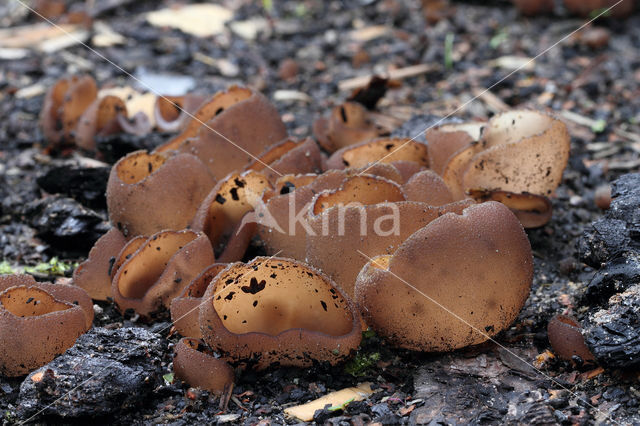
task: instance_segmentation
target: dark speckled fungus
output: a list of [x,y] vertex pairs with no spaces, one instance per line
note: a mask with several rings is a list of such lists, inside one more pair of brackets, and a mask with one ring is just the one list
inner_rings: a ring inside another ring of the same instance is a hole
[[235,262],[218,274],[205,293],[200,309],[200,323],[203,339],[215,350],[237,361],[255,362],[258,368],[263,368],[275,363],[294,366],[309,366],[314,361],[325,361],[333,365],[344,359],[357,349],[361,339],[359,316],[349,298],[322,273],[303,263],[289,259],[257,257],[247,264]]
[[0,279],[0,374],[7,376],[21,376],[47,363],[73,345],[78,337],[90,328],[93,320],[93,306],[91,300],[84,290],[78,287],[62,284],[38,283],[29,275],[2,275]]
[[275,107],[261,94],[246,88],[232,86],[227,91],[218,93],[198,109],[181,134],[158,148],[156,152],[164,152],[174,150],[195,155],[205,164],[216,179],[222,179],[230,173],[245,168],[257,156],[261,154],[272,145],[286,138],[286,129]]

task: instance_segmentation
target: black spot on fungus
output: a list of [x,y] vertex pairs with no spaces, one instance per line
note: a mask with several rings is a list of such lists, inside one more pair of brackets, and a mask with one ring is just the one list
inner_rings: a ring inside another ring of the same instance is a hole
[[237,187],[242,188],[245,186],[245,182],[238,178],[235,178],[234,181]]
[[255,294],[261,291],[265,288],[266,284],[266,280],[261,280],[259,283],[255,277],[252,277],[250,281],[250,285],[248,286],[243,286],[242,285],[241,290],[246,293]]
[[324,301],[320,301],[321,304],[325,312],[326,310],[327,312],[327,305]]
[[239,201],[238,188],[231,188],[229,192],[230,192],[231,195],[233,200],[235,201]]
[[217,194],[215,200],[217,202],[222,205],[223,204],[227,201],[226,200],[221,194]]
[[234,293],[233,291],[229,293],[225,298],[225,300],[232,300],[235,293],[235,291]]
[[109,262],[108,271],[108,275],[110,275],[112,274],[112,270],[115,263],[115,256],[111,256],[113,257],[110,257]]

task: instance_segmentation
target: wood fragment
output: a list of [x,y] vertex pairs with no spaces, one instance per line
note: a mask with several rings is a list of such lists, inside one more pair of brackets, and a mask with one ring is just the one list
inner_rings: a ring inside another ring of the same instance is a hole
[[[379,76],[392,80],[401,80],[407,78],[414,77],[422,74],[439,69],[439,67],[432,64],[420,64],[407,67],[390,70],[387,73]],[[366,86],[374,75],[375,74],[368,74],[370,75],[356,77],[339,81],[338,86],[340,91],[347,91]]]

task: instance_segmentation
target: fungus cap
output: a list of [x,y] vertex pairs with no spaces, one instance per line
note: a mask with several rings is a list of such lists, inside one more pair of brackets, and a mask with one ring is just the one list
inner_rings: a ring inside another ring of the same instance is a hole
[[0,276],[0,374],[7,376],[20,376],[47,363],[73,345],[78,337],[91,327],[93,316],[93,306],[87,294],[81,288],[62,284],[36,283],[33,277],[25,275]]
[[514,193],[496,190],[492,191],[472,189],[468,191],[470,196],[478,202],[497,201],[507,206],[518,218],[524,228],[536,228],[545,225],[551,219],[552,213],[552,206],[550,200],[546,197],[539,195],[527,193]]
[[107,205],[111,222],[127,237],[139,235],[150,235],[165,229],[182,229],[190,223],[198,207],[213,186],[215,182],[205,166],[195,157],[189,154],[180,153],[168,156],[140,151],[136,151],[120,159],[112,168],[107,187]]
[[311,206],[311,202],[316,193],[329,189],[338,188],[347,176],[344,171],[332,170],[319,175],[306,175],[290,177],[284,177],[276,183],[276,192],[269,194],[265,194],[264,207],[263,217],[273,220],[258,220],[258,234],[265,245],[268,254],[277,254],[303,261],[305,257],[307,228],[305,226],[306,217]]
[[92,102],[83,113],[78,121],[75,133],[75,144],[79,147],[86,150],[95,150],[96,146],[95,141],[95,135],[105,135],[117,133],[121,130],[118,120],[118,116],[121,115],[126,118],[127,114],[127,109],[123,100],[115,96],[107,95]]
[[348,356],[357,349],[361,339],[359,317],[350,299],[322,273],[303,263],[290,259],[257,257],[247,264],[235,262],[218,274],[207,290],[200,306],[200,325],[203,338],[211,347],[234,360],[256,362],[259,369],[277,362],[281,365],[308,366],[314,361],[328,362],[334,365]]
[[316,215],[333,207],[340,206],[346,206],[353,203],[361,205],[368,205],[385,202],[390,202],[405,201],[405,197],[401,187],[396,183],[381,177],[363,174],[347,177],[339,188],[331,190],[326,190],[316,195],[312,203],[311,212]]
[[277,110],[262,94],[243,88],[233,86],[226,91],[215,95],[213,99],[201,106],[183,132],[171,141],[160,147],[155,151],[175,150],[192,154],[198,157],[216,179],[221,179],[236,170],[241,170],[248,166],[250,162],[272,145],[286,138],[286,128],[279,115]]
[[568,360],[572,360],[575,355],[579,356],[585,362],[594,362],[595,358],[586,345],[581,330],[581,325],[573,316],[558,314],[549,321],[547,329],[549,341],[554,351],[561,359]]
[[570,138],[565,124],[557,118],[545,113],[529,110],[514,110],[497,115],[488,122],[482,137],[482,151],[473,156],[463,175],[462,185],[465,190],[472,188],[499,190],[518,193],[527,192],[540,195],[549,196],[559,184],[568,161],[570,148]]
[[408,201],[413,201],[422,202],[434,206],[438,206],[452,203],[454,200],[450,190],[442,178],[434,172],[430,170],[424,170],[413,175],[402,187],[402,189]]
[[321,117],[316,120],[313,125],[313,132],[320,145],[327,151],[332,152],[347,146],[374,139],[380,136],[381,132],[377,127],[370,122],[368,112],[361,104],[353,102],[346,102],[341,105],[334,107],[328,117]]
[[428,149],[426,144],[406,138],[388,138],[365,142],[355,145],[347,146],[333,153],[327,161],[327,169],[357,168],[364,167],[370,164],[379,162],[390,163],[397,161],[408,161],[415,162],[423,166],[429,166]]
[[[191,226],[193,230],[205,232],[210,241],[218,258],[225,262],[236,261],[242,258],[255,229],[249,227],[251,220],[243,218],[261,202],[264,191],[273,189],[267,177],[261,173],[250,170],[242,173],[232,173],[218,183],[205,198],[194,217]],[[243,225],[248,226],[243,231]]]
[[435,207],[416,202],[381,203],[370,205],[348,207],[344,209],[330,209],[317,215],[311,215],[308,221],[310,229],[306,239],[306,261],[332,278],[349,296],[353,298],[355,282],[358,274],[367,261],[361,252],[371,257],[391,253],[405,240],[416,231],[445,213],[452,212],[460,213],[465,208],[471,205],[473,201],[461,201],[440,207]]
[[153,113],[156,125],[162,132],[176,132],[185,127],[191,117],[205,101],[205,97],[197,94],[188,94],[181,96],[158,96],[155,101]]
[[202,338],[199,323],[199,306],[208,287],[217,274],[226,268],[227,264],[217,263],[208,267],[197,276],[183,289],[182,293],[171,301],[170,308],[173,325],[180,334],[185,337]]
[[251,170],[258,171],[266,175],[270,182],[274,182],[281,176],[290,174],[295,175],[309,173],[317,173],[322,169],[320,148],[312,138],[307,138],[301,141],[297,141],[292,139],[287,139],[276,144],[270,147],[262,154],[252,161],[246,170]]
[[81,116],[97,96],[97,87],[94,79],[87,75],[82,76],[74,76],[57,81],[50,89],[45,97],[40,117],[40,123],[45,137],[50,143],[57,144],[64,138],[68,140],[72,139],[73,133]]
[[425,137],[427,142],[430,164],[430,169],[441,175],[443,174],[445,167],[449,160],[455,153],[480,139],[484,123],[450,123],[428,129],[425,133]]
[[115,228],[112,228],[96,242],[90,251],[87,259],[78,266],[73,274],[73,280],[74,284],[84,289],[92,299],[106,301],[111,295],[111,281],[113,269],[115,266],[116,258],[122,249],[127,243],[122,233]]
[[533,274],[533,265],[530,244],[517,218],[501,203],[487,202],[466,208],[461,215],[451,213],[445,214],[414,233],[380,264],[376,265],[377,258],[372,260],[361,270],[356,282],[355,297],[366,322],[380,335],[396,346],[419,351],[448,351],[483,342],[506,328],[514,321],[528,296]]
[[143,244],[139,244],[139,239],[135,243],[137,249],[130,255],[118,269],[112,282],[112,291],[113,297],[119,309],[123,312],[128,309],[132,309],[143,317],[148,317],[162,309],[162,307],[168,308],[172,299],[181,293],[184,287],[205,268],[215,262],[212,249],[209,241],[205,235],[188,230],[181,231],[162,231],[146,239]]
[[234,378],[234,372],[230,365],[222,359],[216,358],[213,354],[200,339],[190,338],[184,337],[175,346],[175,355],[173,361],[173,368],[177,377],[189,384],[189,386],[203,389],[218,395],[222,394],[233,386]]

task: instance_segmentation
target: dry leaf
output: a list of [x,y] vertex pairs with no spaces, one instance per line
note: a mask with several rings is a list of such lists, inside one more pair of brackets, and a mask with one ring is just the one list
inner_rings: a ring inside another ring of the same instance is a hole
[[146,19],[151,25],[159,27],[169,27],[178,29],[185,33],[200,37],[206,37],[218,34],[223,32],[226,22],[232,18],[233,12],[221,6],[213,4],[193,4],[177,8],[168,8],[148,13]]
[[302,405],[291,407],[284,410],[285,414],[295,417],[303,421],[312,421],[315,411],[322,409],[329,403],[332,407],[341,406],[350,401],[359,401],[364,399],[369,395],[373,393],[370,383],[363,383],[355,387],[346,388],[338,391],[332,392],[320,398]]

